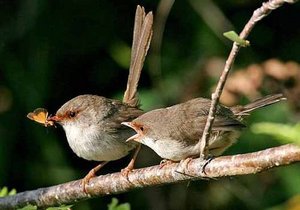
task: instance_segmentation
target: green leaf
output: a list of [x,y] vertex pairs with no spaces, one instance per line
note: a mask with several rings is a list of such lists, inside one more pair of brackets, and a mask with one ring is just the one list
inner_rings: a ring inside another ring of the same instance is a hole
[[29,205],[26,206],[22,208],[17,209],[19,210],[37,210],[37,206]]
[[118,200],[116,198],[112,198],[112,200],[110,204],[108,204],[108,210],[114,210],[116,207],[118,203]]
[[254,124],[251,128],[254,133],[271,135],[272,136],[276,138],[283,143],[293,143],[300,144],[300,123],[294,125],[290,125],[275,123],[268,123],[264,122],[266,123],[258,123]]
[[8,194],[9,196],[14,195],[17,193],[16,189],[13,188]]
[[57,207],[50,207],[46,209],[49,210],[70,210],[72,206],[73,205],[67,205],[65,206],[64,204],[63,206]]
[[110,204],[108,204],[108,210],[128,210],[132,209],[130,208],[130,204],[129,203],[125,203],[118,205],[118,201],[119,202],[117,198],[112,198],[112,200]]
[[8,188],[7,187],[3,187],[0,191],[0,197],[4,197],[8,195]]
[[7,187],[3,187],[2,190],[0,187],[0,197],[10,196],[16,194],[16,189],[14,189],[10,190],[9,192]]
[[222,34],[224,35],[224,36],[234,42],[235,42],[243,47],[247,47],[250,46],[250,42],[247,40],[241,39],[238,34],[234,31],[229,31]]

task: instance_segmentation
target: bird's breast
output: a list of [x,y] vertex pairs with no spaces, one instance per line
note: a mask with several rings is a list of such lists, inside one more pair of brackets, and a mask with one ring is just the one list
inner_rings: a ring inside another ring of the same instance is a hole
[[81,128],[74,126],[69,125],[65,125],[64,128],[68,142],[71,148],[76,155],[83,158],[88,160],[101,161],[110,161],[119,159],[127,155],[135,146],[134,144],[126,143],[125,138],[123,139],[121,135],[113,135],[109,133],[103,131],[96,126],[89,126]]
[[198,152],[198,148],[194,145],[190,145],[188,146],[186,145],[182,142],[175,139],[169,138],[162,138],[155,141],[153,141],[153,139],[145,137],[142,142],[142,143],[146,145],[155,151],[161,158],[170,160],[175,161],[179,161],[184,159],[188,157],[194,156]]

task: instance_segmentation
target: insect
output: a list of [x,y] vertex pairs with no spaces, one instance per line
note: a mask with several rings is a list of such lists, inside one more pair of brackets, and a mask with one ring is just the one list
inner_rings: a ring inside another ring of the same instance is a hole
[[52,126],[54,126],[54,122],[50,120],[48,120],[48,111],[46,109],[42,108],[38,108],[36,109],[32,112],[28,113],[27,116],[29,119],[41,124],[44,124],[45,127]]

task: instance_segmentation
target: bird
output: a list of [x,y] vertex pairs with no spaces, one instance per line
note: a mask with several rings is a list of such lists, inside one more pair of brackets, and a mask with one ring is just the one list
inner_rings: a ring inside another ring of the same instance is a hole
[[[211,103],[211,99],[201,98],[196,98],[186,102],[165,108],[158,109],[147,112],[133,120],[129,122],[122,122],[122,124],[131,128],[137,133],[126,140],[129,142],[134,141],[144,144],[149,147],[157,153],[163,159],[175,162],[181,161],[190,158],[198,157],[200,153],[200,137],[202,136],[208,115]],[[216,111],[215,118],[208,143],[208,150],[210,155],[215,156],[219,156],[229,147],[236,142],[242,131],[246,126],[242,121],[244,117],[249,115],[253,110],[273,104],[286,99],[282,94],[273,94],[259,99],[244,106],[238,105],[230,108],[219,104]]]
[[131,59],[127,87],[122,101],[107,98],[102,96],[87,94],[78,96],[68,101],[58,109],[55,115],[47,117],[47,122],[58,124],[62,126],[66,134],[68,144],[76,155],[86,160],[101,161],[101,163],[91,170],[83,179],[82,183],[84,188],[91,178],[95,176],[97,171],[110,161],[119,159],[127,155],[130,151],[135,149],[133,157],[127,167],[122,170],[123,175],[127,175],[133,169],[135,160],[140,148],[140,144],[135,142],[126,142],[127,138],[135,132],[120,123],[124,121],[132,120],[143,113],[139,106],[139,99],[137,91],[138,82],[147,52],[149,48],[152,36],[153,15],[150,11],[147,15],[144,8],[138,5],[136,10],[131,55]]

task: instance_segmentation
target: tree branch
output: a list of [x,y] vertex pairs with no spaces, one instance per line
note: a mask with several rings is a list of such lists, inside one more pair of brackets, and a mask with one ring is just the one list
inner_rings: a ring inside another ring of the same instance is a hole
[[[212,102],[210,108],[209,113],[202,137],[198,140],[201,141],[200,148],[200,156],[203,160],[207,156],[208,150],[207,152],[207,147],[211,129],[214,121],[217,104],[219,103],[219,99],[222,93],[229,72],[233,65],[236,57],[241,47],[241,46],[234,42],[233,46],[229,55],[226,61],[223,71],[219,80],[215,91],[212,95]],[[252,30],[256,23],[271,13],[271,11],[276,9],[283,5],[285,2],[290,3],[294,3],[298,0],[270,0],[262,4],[262,6],[254,11],[252,16],[240,34],[240,38],[246,39]]]
[[[145,187],[199,179],[252,174],[267,170],[271,168],[289,164],[300,161],[300,147],[289,144],[283,146],[267,149],[262,151],[245,154],[219,157],[212,160],[205,167],[205,171],[201,170],[206,162],[200,159],[195,159],[186,164],[175,163],[166,166],[161,169],[157,166],[140,169],[131,172],[127,178],[118,173],[108,174],[91,179],[86,188],[89,194],[85,193],[81,184],[81,180],[74,181],[59,185],[30,191],[22,192],[12,196],[0,198],[0,209],[15,209],[31,204],[41,208],[73,203],[89,198],[121,193],[136,189]],[[203,135],[201,139],[202,143],[207,143],[214,117],[216,107],[230,69],[233,64],[240,47],[234,43],[219,81],[215,92],[212,96],[212,103]],[[262,5],[259,9],[255,10],[251,18],[239,36],[243,39],[246,38],[256,23],[271,12],[284,4],[284,2],[295,3],[297,0],[270,0]],[[202,146],[202,152],[206,148]]]
[[13,209],[31,204],[43,208],[51,206],[74,203],[89,198],[121,193],[140,188],[178,182],[203,179],[204,178],[215,178],[220,177],[253,174],[276,167],[300,161],[300,147],[289,144],[251,153],[219,157],[212,160],[205,167],[205,171],[201,170],[206,162],[198,159],[191,160],[188,164],[178,163],[167,165],[161,169],[159,166],[154,166],[135,170],[129,174],[128,179],[119,173],[103,175],[90,180],[86,188],[89,194],[84,193],[81,184],[81,180],[74,181],[59,185],[30,191],[22,192],[12,196],[0,198],[0,210]]

